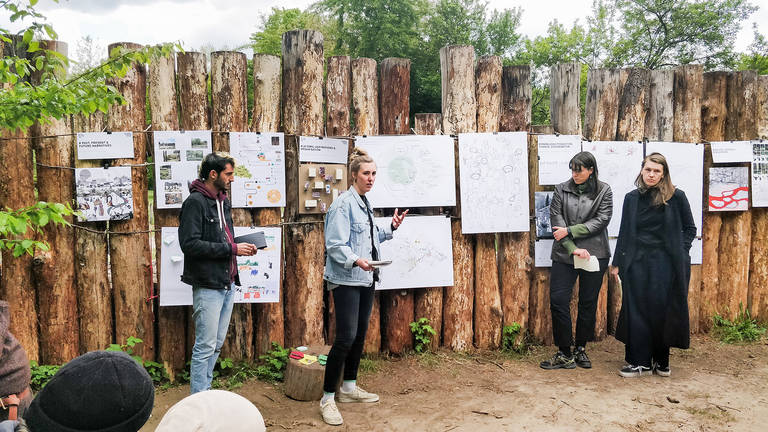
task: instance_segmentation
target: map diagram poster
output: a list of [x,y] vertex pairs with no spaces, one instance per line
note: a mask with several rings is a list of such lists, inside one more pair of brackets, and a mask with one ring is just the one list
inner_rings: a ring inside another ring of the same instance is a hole
[[539,185],[556,185],[568,179],[570,175],[569,162],[573,156],[581,151],[581,137],[577,135],[538,135]]
[[[697,229],[697,236],[701,237],[702,227],[703,157],[704,145],[700,144],[669,142],[647,142],[646,147],[646,155],[657,152],[665,156],[669,165],[672,182],[676,187],[684,191],[689,202]],[[640,172],[639,166],[636,174]]]
[[[242,256],[237,259],[239,273],[242,286],[236,287],[234,302],[239,303],[266,303],[279,301],[279,284],[281,272],[280,266],[281,232],[280,227],[235,227],[235,236],[261,231],[265,232],[267,248],[259,250],[255,256]],[[162,235],[160,272],[160,306],[192,305],[192,287],[180,281],[183,271],[184,256],[178,242],[178,227],[162,227]]]
[[752,168],[751,172],[752,176],[752,207],[768,207],[768,142],[760,141],[752,141]]
[[[380,281],[376,288],[380,290],[430,287],[453,286],[453,258],[450,219],[444,216],[408,216],[395,233],[393,239],[382,243],[381,248],[382,260],[391,260],[392,264],[382,267],[380,271]],[[381,226],[391,223],[391,218],[387,217],[376,218],[376,223]]]
[[284,137],[282,133],[230,132],[230,153],[236,160],[235,178],[232,184],[232,206],[240,208],[247,207],[285,207],[285,170]]
[[397,136],[355,137],[356,145],[368,152],[377,164],[377,178],[373,188],[368,194],[373,205],[378,208],[446,206],[455,206],[456,200],[454,156],[454,142],[450,136],[436,135],[403,135]]
[[77,208],[84,216],[79,220],[86,221],[126,220],[132,218],[134,209],[133,202],[131,172],[131,167],[113,167],[111,168],[81,168],[75,169],[75,174],[77,198]]
[[189,194],[188,184],[199,177],[199,167],[204,157],[212,151],[210,131],[155,131],[153,134],[154,144],[156,188],[155,192],[157,208],[161,209],[174,208],[181,208],[182,202]]
[[613,195],[613,214],[608,226],[608,236],[618,236],[622,214],[624,196],[635,188],[634,182],[640,170],[643,158],[643,144],[635,141],[620,142],[616,141],[594,141],[592,142],[582,142],[583,150],[591,153],[595,156],[597,163],[599,180],[609,184]]
[[711,167],[709,170],[709,186],[708,207],[709,211],[746,211],[749,207],[749,175],[747,167]]
[[462,207],[462,233],[526,232],[530,230],[529,214],[527,136],[527,132],[510,132],[506,133],[480,133],[458,134],[459,152],[460,188]]

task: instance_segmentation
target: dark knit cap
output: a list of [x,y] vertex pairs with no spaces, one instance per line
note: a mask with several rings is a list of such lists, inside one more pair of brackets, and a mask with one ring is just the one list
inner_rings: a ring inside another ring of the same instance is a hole
[[0,301],[0,397],[5,397],[12,394],[17,394],[22,392],[29,386],[30,380],[30,367],[28,358],[25,351],[18,341],[9,331],[10,323],[10,311],[9,304],[5,301]]
[[145,369],[129,356],[122,352],[93,351],[85,354],[73,360],[62,367],[34,399],[24,418],[31,431],[38,432],[77,432],[81,431],[100,432],[136,432],[145,424],[152,411],[154,399],[154,389],[152,381]]

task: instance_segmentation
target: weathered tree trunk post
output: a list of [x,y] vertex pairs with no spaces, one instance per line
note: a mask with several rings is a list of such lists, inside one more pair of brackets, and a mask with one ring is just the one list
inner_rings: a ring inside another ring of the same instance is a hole
[[[285,343],[292,346],[323,342],[323,261],[324,239],[321,218],[316,215],[299,216],[298,211],[298,199],[287,199],[285,222],[304,222],[284,227],[285,268],[284,279]],[[285,133],[289,135],[323,135],[323,37],[321,33],[313,30],[293,30],[283,34],[282,44],[283,66],[283,117]],[[294,197],[298,190],[296,174],[298,169],[298,138],[286,139],[286,185],[288,198]]]
[[[152,301],[149,297],[152,289],[152,262],[149,242],[148,195],[147,173],[144,166],[131,167],[134,211],[132,219],[121,221],[110,221],[110,232],[127,232],[131,234],[114,234],[110,236],[109,243],[115,317],[115,342],[124,343],[130,336],[142,338],[143,343],[138,346],[135,352],[144,359],[153,360],[155,356],[154,316],[152,309]],[[108,128],[113,131],[143,131],[145,127],[146,83],[146,67],[142,64],[135,64],[123,78],[117,78],[108,80],[125,98],[126,104],[111,107],[109,113]],[[114,165],[145,164],[147,143],[146,134],[134,132],[134,158],[118,159],[114,161]],[[132,43],[109,44],[110,53],[117,46],[127,49],[137,49],[142,46]]]
[[[50,224],[43,229],[43,239],[49,243],[51,249],[47,251],[36,250],[33,262],[38,305],[40,329],[40,360],[46,364],[59,364],[67,362],[79,355],[79,333],[75,281],[74,252],[74,227],[54,226]],[[69,167],[73,167],[73,136],[63,136],[58,138],[40,138],[34,143],[37,160],[38,199],[42,201],[61,203],[72,203],[74,196],[74,171],[70,169],[49,168],[44,165]],[[46,136],[65,135],[71,132],[70,117],[62,119],[51,119],[46,123],[39,122],[32,129],[32,134],[39,137]],[[67,43],[55,41],[41,41],[41,48],[55,51],[67,56]],[[40,84],[40,78],[37,73],[32,79],[36,84]],[[62,76],[67,72],[61,69],[58,75]],[[66,218],[71,223],[73,218]]]
[[[674,105],[673,140],[677,142],[685,142],[698,143],[701,139],[701,106],[703,83],[703,68],[699,65],[688,65],[678,67],[674,73]],[[691,266],[691,273],[688,298],[690,327],[692,333],[698,332],[701,284],[701,266]],[[703,209],[692,209],[692,211],[700,211]]]
[[[752,208],[752,229],[751,240],[752,244],[750,262],[748,304],[752,316],[764,322],[768,320],[768,267],[766,263],[768,259],[768,250],[765,246],[768,242],[768,208]],[[768,75],[759,75],[757,85],[757,136],[763,139],[768,138]]]
[[349,136],[351,132],[350,116],[351,100],[351,65],[349,56],[333,56],[328,59],[328,66],[326,88],[327,101],[326,106],[327,117],[326,120],[326,128],[329,136]]
[[674,70],[669,69],[667,70],[654,70],[650,71],[650,87],[647,98],[648,104],[648,112],[645,119],[645,137],[650,140],[671,142],[673,138],[673,126],[674,113],[673,96]]
[[[518,233],[499,233],[499,279],[503,317],[503,326],[509,326],[516,322],[524,329],[528,328],[530,308],[529,300],[531,287],[530,279],[532,272],[531,235],[528,231]],[[502,106],[500,130],[505,132],[522,131],[529,131],[531,125],[532,97],[531,74],[530,66],[504,66],[502,74]],[[534,136],[528,136],[529,160],[537,154],[534,150],[536,142]],[[530,194],[532,197],[538,180],[529,169]]]
[[[435,330],[436,334],[430,343],[429,350],[436,350],[440,345],[443,325],[442,321],[443,313],[443,287],[430,287],[421,289],[415,290],[414,297],[414,320],[418,320],[421,318],[428,318],[431,327]],[[437,113],[422,113],[420,114],[415,114],[414,127],[416,134],[429,135],[439,134],[442,122],[441,114]],[[433,214],[437,214],[436,210]]]
[[[451,221],[453,244],[454,272],[454,286],[444,288],[443,335],[444,345],[456,351],[466,351],[472,348],[474,331],[472,319],[474,315],[474,237],[461,234],[461,221],[457,218]],[[474,48],[470,46],[446,46],[440,49],[442,92],[442,113],[444,133],[453,135],[468,132],[475,132],[477,128],[477,105],[475,91]],[[460,218],[461,212],[457,181],[457,204],[453,215]],[[456,173],[458,173],[458,151],[456,153]]]
[[[578,97],[573,96],[579,94],[579,89],[581,64],[576,62],[555,65],[551,69],[550,100],[550,111],[552,125],[561,133],[576,134],[581,134],[581,120],[580,115],[574,115],[580,112]],[[562,132],[566,130],[570,132]]]
[[[159,131],[180,130],[177,103],[175,61],[175,57],[166,57],[154,61],[149,68],[149,101],[153,131]],[[158,349],[158,360],[162,362],[173,382],[176,373],[184,368],[186,351],[186,306],[164,306],[158,308],[158,325],[157,329]],[[175,227],[179,225],[178,217],[180,211],[176,209],[159,209],[157,203],[158,193],[155,189],[155,207],[154,216],[157,271],[158,287],[162,266],[162,227]],[[154,162],[159,163],[159,155],[155,154]],[[154,142],[151,148],[154,153]]]
[[[708,331],[712,328],[712,316],[723,308],[718,299],[719,285],[719,245],[722,222],[721,212],[708,212],[703,213],[701,281],[699,315],[699,330]],[[728,72],[720,71],[704,73],[702,82],[701,125],[701,135],[703,140],[710,141],[721,141],[725,140],[726,103]],[[709,152],[705,151],[704,174],[704,187],[708,189],[709,169],[712,165],[711,146]],[[705,190],[704,197],[709,194]]]
[[[230,152],[228,132],[236,131],[240,132],[248,130],[247,117],[247,59],[245,54],[232,51],[219,51],[211,53],[211,75],[212,111],[211,122],[213,131],[212,136],[213,151]],[[254,358],[254,333],[252,304],[234,304],[227,339],[222,349],[222,355],[238,360]],[[232,209],[233,226],[253,226],[252,209]]]
[[[503,316],[500,297],[498,263],[496,251],[496,234],[491,233],[475,234],[474,264],[475,268],[474,332],[474,345],[480,349],[497,349],[501,343],[502,320]],[[476,72],[477,128],[479,132],[499,132],[501,112],[502,72],[502,65],[501,58],[497,56],[483,56],[478,61]]]
[[[380,68],[380,133],[394,135],[410,133],[409,120],[410,64],[410,60],[402,58],[387,58],[382,61]],[[389,290],[381,293],[380,298],[382,345],[383,349],[395,354],[402,354],[413,347],[413,337],[411,333],[409,324],[414,321],[414,290]]]
[[[749,272],[751,247],[752,217],[751,211],[742,211],[738,212],[723,212],[720,239],[720,304],[728,307],[727,314],[732,319],[736,317],[741,308],[748,308]],[[753,71],[740,71],[731,73],[728,80],[726,105],[727,111],[725,128],[726,140],[747,140],[757,138],[757,73]]]
[[[256,54],[253,58],[254,84],[253,130],[263,132],[277,132],[280,124],[281,70],[280,57],[263,54]],[[255,346],[257,354],[263,354],[271,348],[271,343],[275,342],[282,346],[285,342],[283,303],[284,293],[281,285],[279,292],[279,303],[254,304]],[[281,208],[260,208],[255,211],[254,218],[256,226],[276,225],[281,222]],[[282,276],[280,280],[282,286]]]

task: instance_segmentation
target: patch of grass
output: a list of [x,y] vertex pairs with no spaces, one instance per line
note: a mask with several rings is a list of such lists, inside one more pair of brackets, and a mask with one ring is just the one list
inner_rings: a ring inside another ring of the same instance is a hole
[[418,364],[422,367],[432,369],[438,368],[440,365],[442,360],[441,356],[435,354],[430,352],[426,352],[417,357]]
[[720,422],[730,422],[735,420],[733,416],[723,408],[721,408],[715,405],[711,408],[685,407],[684,410],[695,417],[705,418],[709,420],[712,420]]
[[502,330],[502,353],[511,354],[515,357],[524,356],[530,353],[531,348],[534,344],[533,339],[528,331],[522,328],[521,324],[514,322],[510,325],[504,326]]
[[366,374],[374,374],[380,372],[382,368],[382,359],[366,356],[361,358],[359,368],[359,372]]
[[753,342],[761,340],[766,331],[766,327],[760,324],[753,318],[752,318],[748,309],[744,309],[740,303],[739,312],[734,320],[727,319],[718,313],[713,316],[713,334],[724,343],[732,344]]

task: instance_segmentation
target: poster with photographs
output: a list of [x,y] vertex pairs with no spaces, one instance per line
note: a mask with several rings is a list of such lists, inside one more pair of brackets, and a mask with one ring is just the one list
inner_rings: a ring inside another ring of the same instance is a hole
[[75,170],[77,201],[78,210],[82,213],[81,221],[131,220],[134,211],[133,202],[131,176],[131,167],[113,167],[111,168],[79,168]]
[[132,132],[82,132],[76,134],[77,142],[77,159],[82,160],[105,159],[134,158],[134,145]]
[[549,207],[553,197],[554,192],[548,191],[542,192],[535,192],[535,205],[536,227],[536,235],[538,239],[554,239],[550,219],[550,209]]
[[708,205],[709,211],[744,211],[748,210],[749,182],[747,167],[713,167],[709,169],[709,188]]
[[232,186],[232,206],[241,208],[246,207],[285,207],[285,168],[284,135],[280,133],[230,132],[230,153],[236,159],[235,176]]
[[189,195],[188,184],[198,178],[199,168],[204,156],[212,151],[211,131],[156,131],[153,133],[155,154],[156,204],[158,209],[180,208],[184,199]]
[[752,182],[752,207],[768,207],[768,141],[757,140],[752,142],[752,168],[751,172]]

